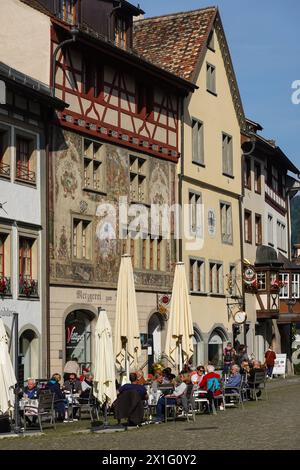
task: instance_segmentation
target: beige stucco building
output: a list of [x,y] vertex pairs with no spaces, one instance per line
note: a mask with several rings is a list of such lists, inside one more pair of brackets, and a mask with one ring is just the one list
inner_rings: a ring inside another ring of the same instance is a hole
[[[245,124],[243,110],[226,40],[218,11],[214,7],[189,12],[147,19],[137,23],[138,45],[150,60],[159,60],[161,65],[196,84],[198,89],[183,101],[181,141],[181,159],[178,165],[178,201],[189,209],[183,211],[183,238],[179,242],[178,250],[179,258],[185,263],[187,276],[190,288],[190,296],[195,332],[195,345],[194,364],[211,362],[222,365],[222,350],[227,341],[232,340],[233,334],[233,313],[243,306],[243,296],[241,283],[241,265],[242,259],[240,198],[241,194],[241,130]],[[160,50],[157,57],[150,55],[156,43]],[[168,40],[168,53],[162,48],[166,35]],[[172,36],[172,31],[180,31],[176,37]],[[189,49],[181,48],[189,41]],[[142,44],[147,34],[147,44]],[[191,29],[194,33],[190,40]]]

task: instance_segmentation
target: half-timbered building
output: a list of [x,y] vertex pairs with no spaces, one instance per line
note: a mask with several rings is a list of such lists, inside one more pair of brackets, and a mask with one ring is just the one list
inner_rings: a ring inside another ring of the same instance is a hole
[[290,330],[292,316],[284,315],[289,311],[284,306],[283,296],[290,300],[290,294],[292,290],[288,288],[282,271],[283,267],[283,260],[291,260],[291,253],[290,238],[291,233],[290,208],[290,200],[295,194],[295,180],[290,174],[298,175],[299,171],[274,141],[268,140],[258,133],[263,130],[261,125],[252,121],[247,120],[250,140],[243,143],[243,238],[245,263],[244,270],[244,283],[248,324],[247,341],[249,351],[261,360],[264,360],[264,353],[271,344],[278,353],[282,351],[289,353],[290,347],[286,330]]
[[[172,283],[176,248],[172,233],[169,239],[164,239],[159,227],[154,238],[150,234],[151,225],[143,229],[143,238],[134,239],[137,231],[123,221],[121,227],[118,219],[120,200],[125,205],[139,204],[148,209],[153,204],[170,206],[175,203],[177,162],[180,156],[179,142],[181,98],[196,89],[194,84],[165,70],[141,57],[133,48],[133,19],[144,12],[126,1],[91,0],[87,1],[29,0],[5,0],[9,11],[18,8],[19,18],[31,18],[31,29],[35,30],[40,43],[33,45],[34,51],[33,64],[40,62],[41,70],[36,67],[36,73],[51,86],[55,97],[64,100],[68,105],[51,124],[51,140],[49,174],[49,205],[50,333],[49,351],[51,362],[51,372],[62,371],[64,362],[75,355],[81,364],[93,365],[93,330],[97,317],[98,307],[106,308],[113,327],[116,301],[116,287],[121,254],[130,253],[133,261],[140,326],[146,340],[142,361],[158,359],[162,352],[162,337]],[[26,70],[27,64],[14,49],[14,59]],[[14,18],[14,32],[20,19]],[[133,214],[129,212],[127,221],[132,222]],[[30,55],[28,49],[22,57]]]

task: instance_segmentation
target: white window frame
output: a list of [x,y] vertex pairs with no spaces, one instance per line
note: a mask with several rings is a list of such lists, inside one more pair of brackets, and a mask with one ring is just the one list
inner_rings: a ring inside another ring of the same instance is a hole
[[289,273],[279,273],[279,280],[280,282],[284,282],[284,286],[280,288],[279,297],[281,299],[288,299],[289,297],[289,292],[290,288],[289,283]]

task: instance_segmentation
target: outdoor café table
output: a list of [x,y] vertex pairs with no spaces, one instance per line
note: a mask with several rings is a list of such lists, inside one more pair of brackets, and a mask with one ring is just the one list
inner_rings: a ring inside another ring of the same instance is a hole
[[70,409],[71,411],[71,419],[75,419],[73,417],[74,408],[78,408],[80,407],[79,398],[80,394],[74,394],[65,390],[64,392],[65,394],[67,404],[66,407],[68,411],[68,416],[70,416]]

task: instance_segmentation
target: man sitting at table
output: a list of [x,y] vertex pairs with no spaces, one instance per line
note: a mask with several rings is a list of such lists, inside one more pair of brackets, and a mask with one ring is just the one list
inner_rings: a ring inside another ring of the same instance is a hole
[[[36,380],[33,378],[28,378],[27,381],[27,386],[24,387],[22,398],[26,400],[34,400],[38,399],[39,391],[37,387]],[[30,417],[26,414],[25,418],[28,425],[35,424],[37,420],[37,416],[34,415],[35,407],[33,406],[32,408]],[[21,413],[23,416],[23,411]],[[31,416],[32,419],[30,419]]]
[[[80,395],[82,391],[82,384],[79,379],[78,381],[76,374],[74,373],[70,373],[69,378],[64,384],[64,391],[67,392],[72,395],[76,395],[74,394]],[[73,420],[76,420],[76,415],[79,408],[80,407],[74,407],[73,405],[74,403],[72,399],[72,416]]]
[[27,386],[24,387],[23,394],[23,398],[28,399],[37,399],[38,397],[39,391],[37,387],[36,380],[33,378],[28,378],[27,381]]
[[138,380],[137,375],[136,373],[130,373],[129,377],[130,383],[131,384],[126,384],[122,386],[119,390],[119,393],[121,393],[128,390],[136,390],[140,395],[142,400],[146,400],[148,399],[147,392],[146,388],[142,385],[138,384]]
[[183,377],[181,374],[176,380],[176,386],[172,394],[170,394],[160,397],[157,403],[156,410],[156,419],[155,423],[157,424],[161,424],[164,418],[165,406],[165,404],[170,405],[176,405],[177,401],[183,396],[186,390],[187,386],[185,382],[183,381]]
[[242,377],[241,378],[241,374],[239,372],[239,366],[235,364],[233,364],[230,369],[231,374],[228,380],[225,385],[225,391],[231,391],[232,388],[235,388],[240,386]]

